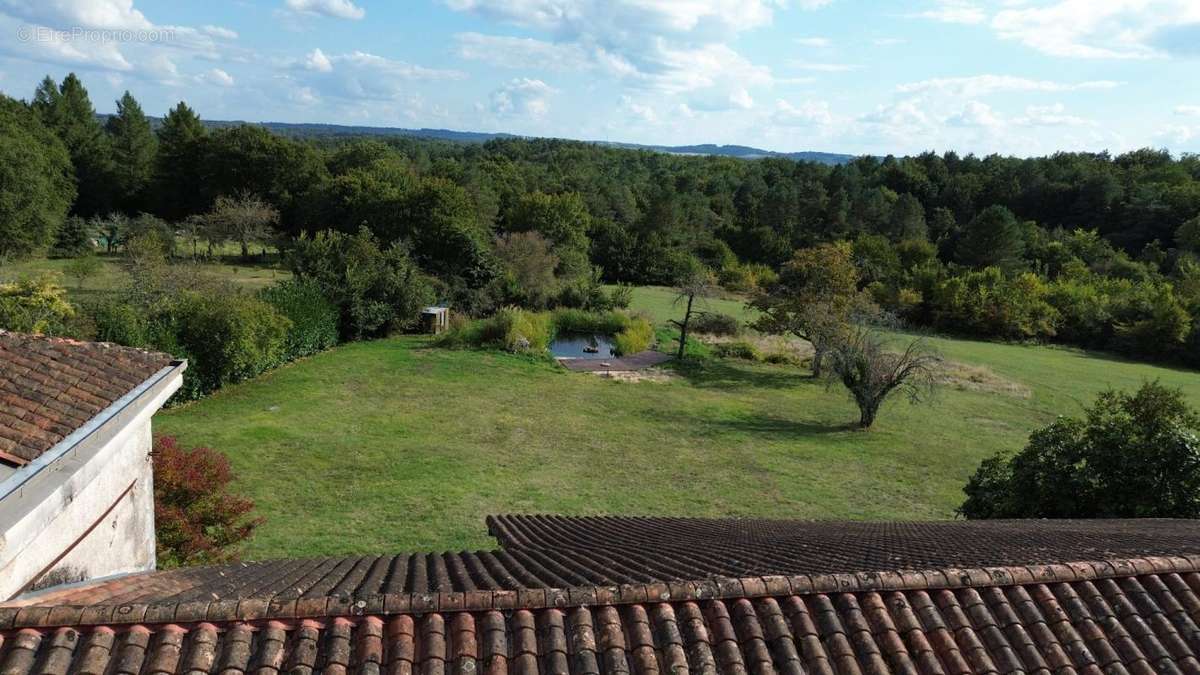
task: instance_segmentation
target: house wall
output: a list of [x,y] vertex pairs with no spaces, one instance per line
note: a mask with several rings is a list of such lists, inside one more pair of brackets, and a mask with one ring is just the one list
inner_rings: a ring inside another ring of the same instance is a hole
[[[181,384],[181,368],[147,389],[118,402],[97,419],[111,413],[101,424],[94,421],[62,442],[71,449],[40,467],[25,466],[22,470],[39,469],[15,489],[0,497],[0,599],[58,584],[153,569],[155,560],[151,451],[151,417]],[[8,480],[22,477],[19,472]]]

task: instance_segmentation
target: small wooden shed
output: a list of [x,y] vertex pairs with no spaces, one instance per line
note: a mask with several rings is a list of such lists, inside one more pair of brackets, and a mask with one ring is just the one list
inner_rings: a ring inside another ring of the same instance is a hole
[[449,328],[449,308],[444,306],[428,306],[423,309],[421,315],[422,325],[426,333],[435,334],[439,334]]

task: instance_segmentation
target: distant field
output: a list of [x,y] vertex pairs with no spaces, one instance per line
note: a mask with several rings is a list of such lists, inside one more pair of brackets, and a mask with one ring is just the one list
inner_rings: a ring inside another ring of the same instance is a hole
[[[118,257],[100,255],[101,267],[97,274],[81,282],[65,273],[71,260],[41,258],[15,262],[0,262],[0,282],[49,274],[55,275],[68,291],[68,295],[77,300],[112,292],[120,288],[124,281]],[[171,264],[193,266],[198,275],[225,279],[252,290],[265,287],[278,280],[290,277],[290,272],[275,266],[252,263],[222,262],[195,262],[185,259],[178,259]]]
[[[675,303],[676,294],[671,288],[654,286],[634,287],[631,309],[644,312],[652,316],[656,323],[664,323],[670,319],[677,319],[682,316],[683,306]],[[732,295],[726,295],[722,297],[704,298],[696,300],[694,309],[701,311],[717,312],[734,316],[744,321],[752,319],[755,313],[746,307],[745,302]],[[610,290],[615,287],[609,286]]]
[[[944,387],[933,407],[891,403],[870,433],[847,428],[857,413],[843,392],[813,381],[800,369],[720,360],[667,383],[618,383],[566,372],[549,363],[505,354],[433,349],[419,336],[347,345],[223,391],[209,399],[157,415],[155,430],[228,452],[239,477],[238,487],[254,497],[266,522],[249,548],[250,558],[488,547],[482,517],[496,512],[526,512],[717,515],[860,519],[950,519],[962,498],[961,487],[982,457],[1022,447],[1029,432],[1060,414],[1074,414],[1106,386],[1130,388],[1152,377],[1181,388],[1200,406],[1200,374],[1124,362],[1074,350],[935,339],[946,357],[985,368],[1028,388],[1030,397]],[[635,297],[635,306],[665,319],[664,291],[643,288]]]

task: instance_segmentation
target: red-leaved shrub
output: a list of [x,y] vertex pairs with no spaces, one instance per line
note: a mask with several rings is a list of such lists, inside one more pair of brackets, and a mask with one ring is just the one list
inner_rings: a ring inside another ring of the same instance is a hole
[[204,447],[183,449],[172,436],[160,436],[155,439],[153,452],[154,490],[158,567],[165,568],[226,562],[238,559],[239,544],[249,537],[262,519],[250,516],[254,506],[252,500],[227,492],[232,476],[228,459],[220,452]]

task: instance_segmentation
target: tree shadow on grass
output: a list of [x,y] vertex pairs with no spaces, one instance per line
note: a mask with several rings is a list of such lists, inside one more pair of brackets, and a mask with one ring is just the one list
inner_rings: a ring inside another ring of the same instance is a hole
[[728,434],[739,434],[769,437],[778,440],[793,440],[830,434],[854,432],[860,431],[858,425],[850,421],[842,423],[825,423],[808,420],[796,420],[768,414],[755,414],[720,417],[704,416],[675,411],[648,410],[643,415],[657,423],[665,423],[695,430],[700,436],[712,436]]
[[752,368],[748,366],[740,366],[721,360],[707,360],[698,362],[673,362],[671,366],[676,373],[698,388],[713,388],[717,389],[746,388],[784,389],[804,385],[813,385],[817,383],[807,372],[792,368],[783,367],[765,368]]

